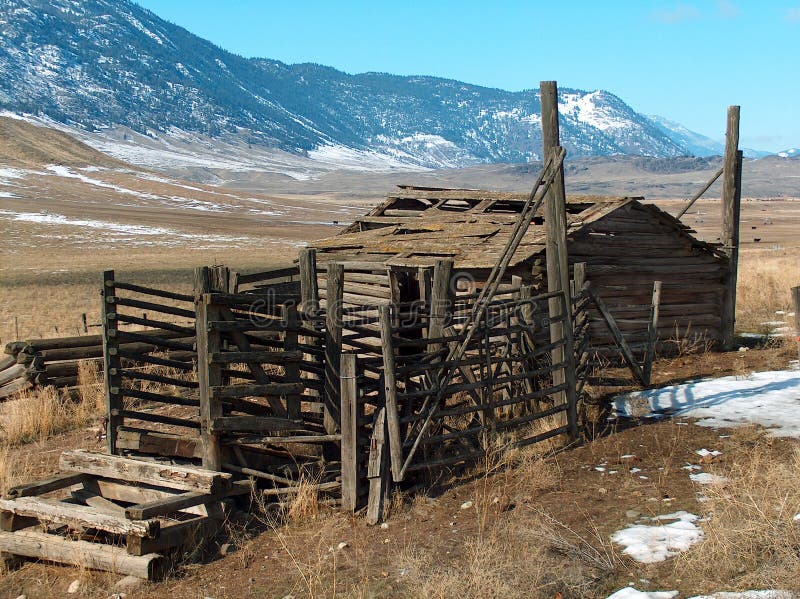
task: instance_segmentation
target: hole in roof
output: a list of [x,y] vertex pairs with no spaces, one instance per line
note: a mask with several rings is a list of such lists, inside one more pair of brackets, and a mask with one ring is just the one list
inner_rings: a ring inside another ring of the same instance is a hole
[[524,202],[518,201],[502,200],[498,200],[494,202],[483,211],[486,213],[504,213],[519,214],[524,206]]
[[467,211],[477,204],[477,202],[473,202],[461,199],[447,199],[436,207],[440,210],[459,212]]

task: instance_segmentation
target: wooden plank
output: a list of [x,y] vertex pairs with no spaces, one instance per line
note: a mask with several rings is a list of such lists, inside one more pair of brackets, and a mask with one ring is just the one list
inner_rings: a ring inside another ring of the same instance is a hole
[[110,533],[139,536],[152,538],[157,535],[160,529],[160,522],[156,520],[128,520],[124,517],[116,516],[101,512],[91,507],[34,497],[22,497],[10,500],[0,499],[0,510],[7,511],[19,516],[35,518],[43,522],[51,522],[75,528],[88,528],[105,531]]
[[131,556],[122,548],[84,541],[74,541],[55,535],[31,531],[18,532],[0,532],[0,551],[14,555],[72,565],[84,568],[111,572],[124,575],[129,575],[153,581],[162,579],[167,571],[167,559],[159,554],[149,554],[141,556]]
[[176,435],[122,426],[117,429],[117,448],[134,451],[145,454],[187,458],[202,458],[201,444],[199,438],[190,437],[185,435]]
[[309,428],[303,421],[292,421],[285,418],[275,417],[241,416],[216,417],[211,424],[211,428],[215,433],[254,432],[285,431],[303,431]]
[[203,491],[209,493],[214,493],[229,487],[231,482],[231,474],[185,466],[169,465],[78,450],[70,450],[62,453],[59,463],[60,470],[68,472],[77,472],[126,481],[146,483],[179,489]]
[[301,382],[296,383],[277,383],[255,384],[242,384],[223,386],[212,386],[210,389],[210,396],[215,400],[221,400],[260,396],[279,396],[294,395],[302,393],[306,386]]
[[211,363],[218,364],[247,363],[266,363],[280,365],[291,363],[296,363],[302,361],[302,351],[235,351],[217,352],[211,353],[209,358]]
[[388,498],[391,479],[387,457],[388,443],[386,427],[386,408],[381,408],[376,413],[373,423],[373,429],[370,444],[370,450],[367,469],[367,477],[369,481],[369,489],[366,516],[366,524],[373,525],[381,521],[383,517],[384,502]]
[[78,473],[70,473],[68,474],[62,474],[38,481],[13,487],[7,491],[6,496],[10,498],[16,498],[42,495],[69,487],[75,485],[81,484],[89,478],[86,474]]
[[190,547],[195,548],[201,546],[210,538],[218,533],[221,529],[223,524],[218,520],[203,515],[190,520],[177,523],[164,527],[158,537],[152,539],[136,537],[127,538],[127,553],[132,556],[138,556],[151,555],[157,553],[163,553],[179,547]]
[[616,343],[617,343],[627,364],[634,376],[640,384],[645,385],[645,380],[641,369],[635,359],[632,351],[626,340],[622,334],[613,316],[603,300],[595,291],[593,287],[589,285],[588,290],[596,306],[600,312],[609,330],[612,334]]
[[390,450],[391,467],[394,479],[398,483],[403,461],[399,409],[397,399],[396,367],[392,334],[391,307],[385,306],[380,309],[381,339],[383,362],[383,378],[385,402],[385,418],[387,425]]
[[339,369],[342,346],[342,308],[344,273],[344,266],[340,263],[328,263],[327,269],[326,335],[325,340],[325,378],[324,397],[325,411],[324,415],[326,432],[330,434],[335,433],[339,427],[340,390]]
[[358,423],[357,410],[358,396],[356,355],[351,353],[343,353],[340,359],[340,374],[341,388],[340,392],[341,436],[341,473],[342,495],[342,509],[353,512],[357,509],[358,497],[358,441],[357,437]]
[[238,481],[228,489],[216,494],[210,494],[202,492],[190,492],[154,500],[146,503],[137,504],[124,509],[124,516],[130,520],[145,520],[174,513],[190,507],[219,501],[228,497],[249,494],[253,491],[253,485],[251,481]]

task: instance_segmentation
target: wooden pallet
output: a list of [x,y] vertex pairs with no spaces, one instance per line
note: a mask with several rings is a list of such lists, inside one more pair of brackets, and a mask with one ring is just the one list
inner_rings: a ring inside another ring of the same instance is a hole
[[220,530],[223,519],[222,501],[230,497],[252,493],[250,481],[233,482],[231,474],[211,471],[196,467],[176,466],[152,461],[80,451],[65,451],[60,458],[60,475],[12,488],[0,502],[0,556],[6,568],[16,567],[25,559],[37,559],[155,580],[162,578],[170,568],[170,559],[180,547],[201,545]]

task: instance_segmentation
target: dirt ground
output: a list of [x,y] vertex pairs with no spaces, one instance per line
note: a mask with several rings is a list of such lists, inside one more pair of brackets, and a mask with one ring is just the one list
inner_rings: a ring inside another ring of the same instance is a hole
[[[756,451],[774,461],[789,460],[799,445],[796,440],[766,438],[755,429],[719,430],[697,426],[683,419],[648,424],[595,427],[596,437],[575,448],[545,456],[540,446],[494,458],[465,470],[450,470],[396,493],[386,525],[367,527],[362,518],[323,509],[285,521],[269,510],[255,510],[252,517],[231,517],[226,534],[207,550],[202,564],[185,563],[164,582],[143,584],[126,592],[128,597],[337,597],[603,597],[633,581],[639,590],[680,590],[685,598],[695,593],[739,589],[744,582],[705,580],[686,571],[680,557],[650,565],[630,561],[609,539],[612,533],[642,519],[680,510],[700,515],[708,513],[697,485],[690,481],[684,466],[697,463],[710,472],[726,474],[752,459]],[[795,350],[789,346],[722,354],[710,353],[658,361],[654,369],[654,384],[660,385],[707,375],[718,376],[786,367]],[[108,597],[120,577],[53,565],[26,563],[23,567],[0,578],[0,598],[63,596],[74,579],[83,581],[77,597]],[[59,451],[69,447],[99,448],[95,426],[12,450],[8,460],[23,464],[28,477],[53,473]],[[722,452],[712,463],[703,463],[695,451],[704,448]]]

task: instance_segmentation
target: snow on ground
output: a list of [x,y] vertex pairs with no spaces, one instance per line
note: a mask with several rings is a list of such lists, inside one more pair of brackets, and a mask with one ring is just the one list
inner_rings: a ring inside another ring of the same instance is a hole
[[608,597],[607,599],[672,599],[678,595],[678,591],[650,591],[652,592],[639,591],[632,587],[627,587],[617,591]]
[[777,590],[749,590],[741,592],[718,592],[711,595],[700,595],[691,597],[687,599],[790,599],[797,598],[798,595],[789,591]]
[[748,424],[756,424],[767,428],[772,436],[800,438],[800,370],[753,373],[747,376],[731,376],[715,379],[705,379],[661,388],[630,393],[616,397],[614,404],[618,416],[626,417],[632,414],[631,403],[645,400],[649,403],[652,415],[679,415],[698,419],[696,424],[716,428]]
[[692,474],[688,475],[692,481],[698,484],[709,485],[718,485],[727,483],[729,481],[726,477],[704,472]]
[[642,563],[652,563],[663,561],[677,553],[688,549],[703,538],[703,532],[695,523],[699,516],[683,511],[654,517],[651,521],[662,522],[670,520],[675,520],[667,524],[658,524],[654,525],[636,524],[616,532],[611,537],[612,541],[624,547],[623,553]]
[[[751,590],[742,592],[718,592],[711,595],[706,595],[689,597],[688,599],[791,599],[798,596],[788,591],[774,590]],[[678,591],[639,591],[632,587],[626,587],[610,595],[607,599],[671,599],[679,595]]]

